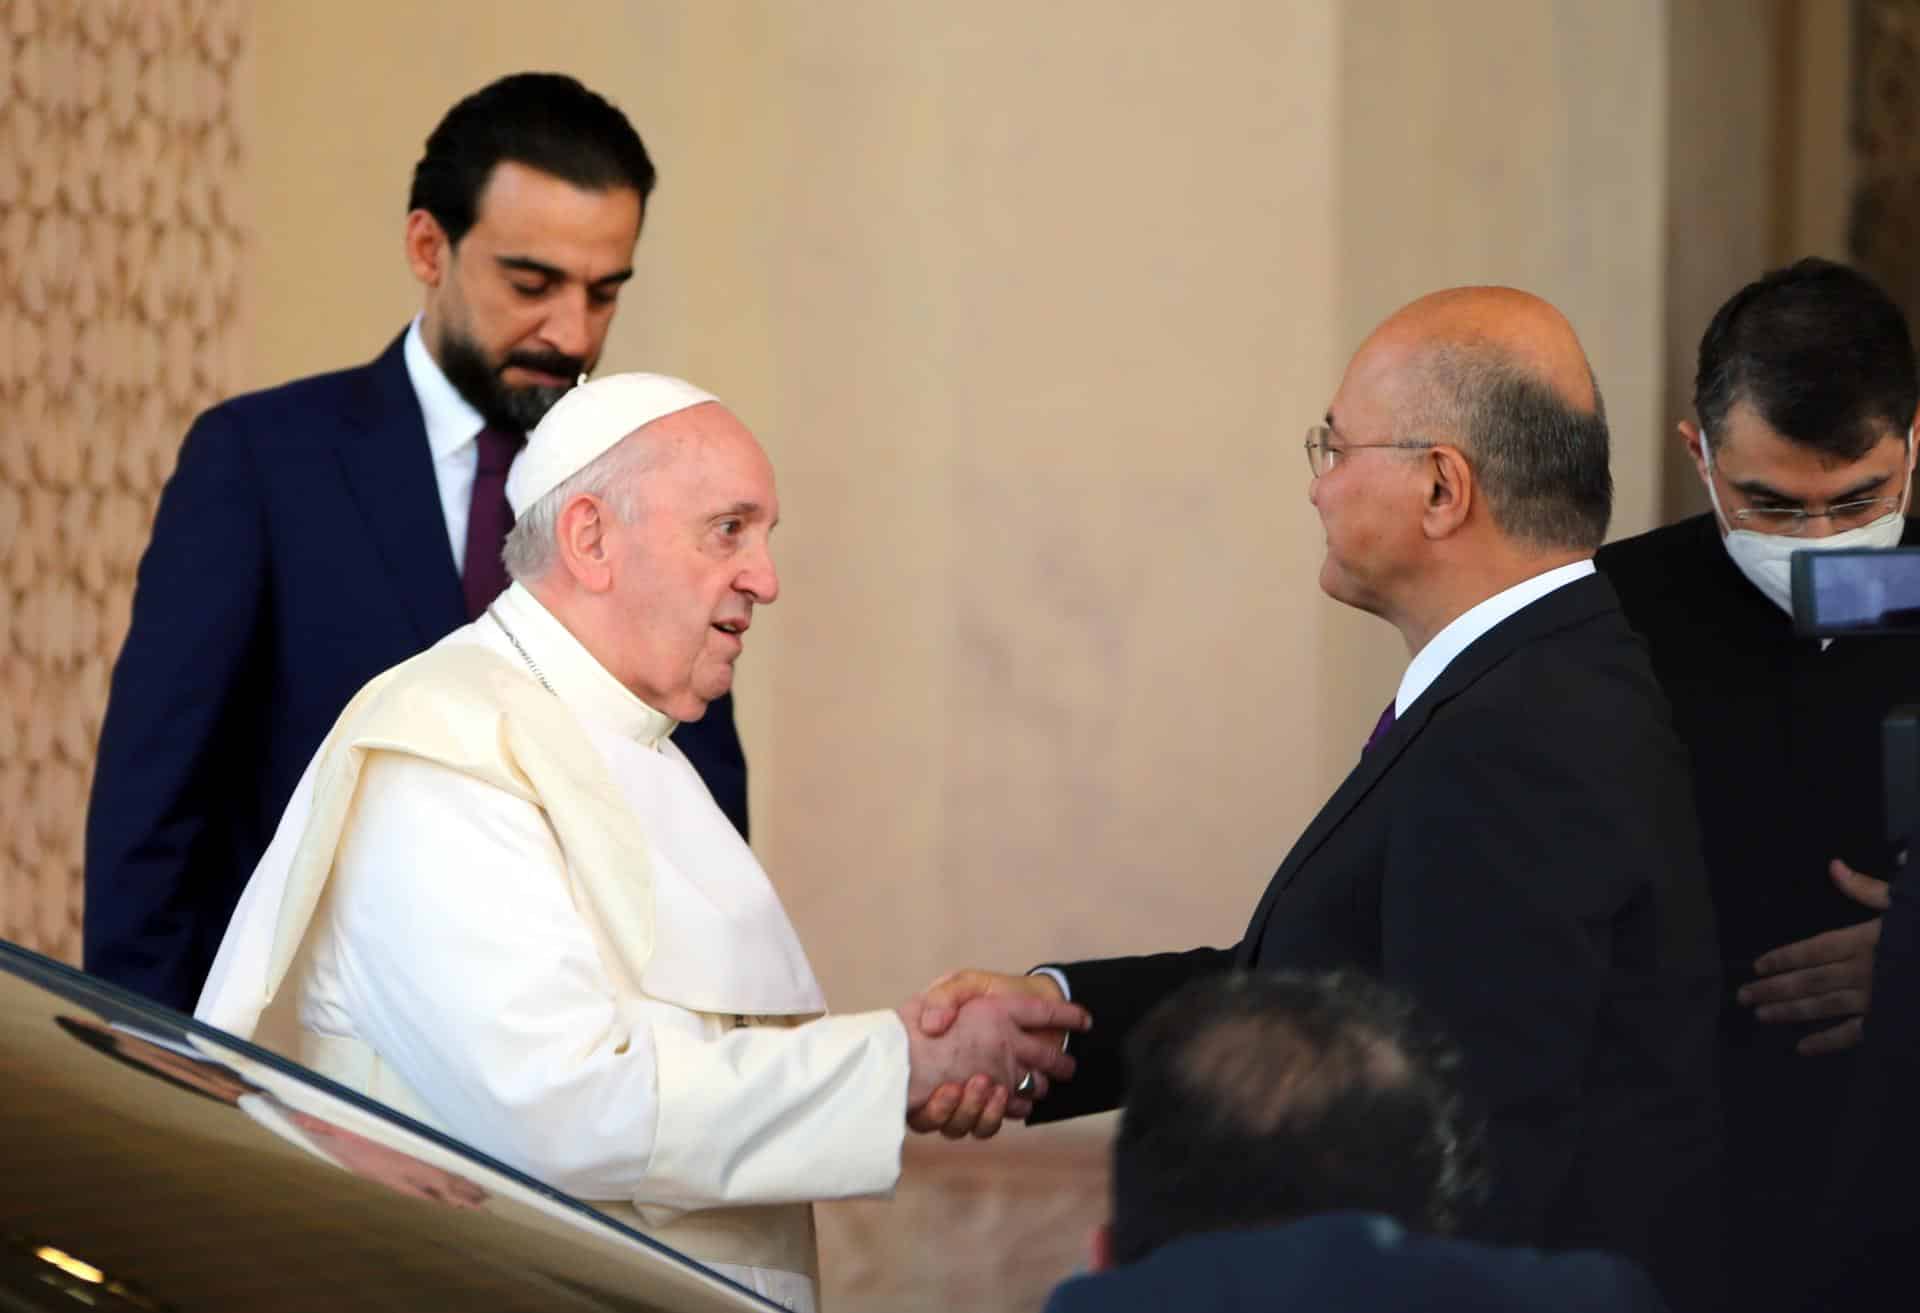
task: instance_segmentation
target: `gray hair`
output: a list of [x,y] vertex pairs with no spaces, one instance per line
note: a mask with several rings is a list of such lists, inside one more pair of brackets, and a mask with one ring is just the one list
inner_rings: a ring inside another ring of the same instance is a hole
[[[1609,466],[1609,435],[1604,403],[1593,375],[1593,410],[1585,412],[1558,394],[1536,373],[1504,351],[1490,345],[1460,344],[1437,348],[1427,363],[1426,402],[1419,423],[1452,432],[1470,461],[1496,526],[1509,536],[1540,548],[1594,550],[1603,541],[1610,517],[1613,489]],[[1409,432],[1408,437],[1430,438],[1433,434]]]
[[518,517],[505,539],[502,555],[507,572],[514,580],[526,583],[538,579],[551,569],[557,558],[557,530],[560,513],[569,502],[582,495],[590,495],[605,503],[619,520],[631,523],[639,514],[638,480],[655,462],[656,444],[641,437],[637,429],[539,498]]

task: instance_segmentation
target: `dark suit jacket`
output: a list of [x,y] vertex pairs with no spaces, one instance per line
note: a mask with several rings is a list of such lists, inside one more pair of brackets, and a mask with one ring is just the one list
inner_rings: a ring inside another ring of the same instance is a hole
[[1614,1250],[1646,1263],[1680,1307],[1691,1306],[1695,1266],[1716,1260],[1698,1227],[1719,1157],[1712,1052],[1718,966],[1685,762],[1645,656],[1605,580],[1592,576],[1565,586],[1508,618],[1463,650],[1356,767],[1280,865],[1237,948],[1070,964],[1064,968],[1075,999],[1091,1009],[1096,1029],[1073,1040],[1080,1071],[1043,1103],[1039,1120],[1113,1107],[1125,1097],[1120,1051],[1131,1028],[1154,1003],[1196,973],[1232,967],[1362,970],[1415,997],[1465,1051],[1469,1088],[1489,1115],[1495,1189],[1475,1235],[1512,1243]]
[[[1793,1306],[1792,1292],[1818,1279],[1822,1258],[1807,1240],[1808,1200],[1818,1197],[1832,1169],[1838,1129],[1851,1123],[1847,1102],[1862,1057],[1858,1052],[1807,1058],[1794,1051],[1798,1039],[1829,1024],[1760,1024],[1732,995],[1753,973],[1754,957],[1773,948],[1869,918],[1873,914],[1837,891],[1826,868],[1835,856],[1876,877],[1892,873],[1881,788],[1881,722],[1893,706],[1920,700],[1920,637],[1850,637],[1828,644],[1795,635],[1790,618],[1741,575],[1725,551],[1712,515],[1702,515],[1603,547],[1595,562],[1616,588],[1631,626],[1642,636],[1692,762],[1694,791],[1725,967],[1719,1040],[1728,1146],[1729,1218],[1747,1256],[1734,1270],[1736,1304],[1753,1310]],[[1904,542],[1920,542],[1920,525],[1909,521]]]
[[[202,414],[192,427],[158,507],[151,543],[139,567],[130,628],[113,675],[87,823],[83,960],[88,970],[181,1011],[191,1011],[241,890],[270,839],[301,772],[349,698],[370,677],[426,648],[467,621],[422,419],[398,339],[371,364],[232,399]],[[742,833],[746,828],[745,765],[727,698],[674,736]]]
[[1806,1246],[1804,1225],[1797,1244],[1805,1270],[1793,1288],[1806,1292],[1799,1306],[1808,1310],[1892,1308],[1911,1305],[1911,1259],[1920,1240],[1920,1201],[1914,1186],[1920,1178],[1920,889],[1910,874],[1894,882],[1874,963],[1872,1000],[1853,1089],[1843,1117],[1832,1131],[1835,1148],[1819,1247]]
[[1659,1313],[1666,1308],[1644,1273],[1627,1261],[1599,1253],[1548,1254],[1406,1232],[1387,1218],[1344,1211],[1318,1215],[1283,1225],[1194,1235],[1167,1244],[1136,1263],[1098,1274],[1075,1277],[1055,1289],[1044,1313],[1328,1313],[1403,1313],[1407,1310],[1500,1313]]

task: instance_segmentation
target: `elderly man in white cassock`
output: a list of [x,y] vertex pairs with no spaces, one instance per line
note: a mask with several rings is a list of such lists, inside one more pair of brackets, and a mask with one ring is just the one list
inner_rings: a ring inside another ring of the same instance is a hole
[[668,736],[727,690],[754,608],[778,595],[768,539],[778,515],[771,467],[755,439],[716,399],[676,379],[638,374],[599,379],[569,392],[537,427],[507,480],[517,522],[505,551],[514,583],[479,620],[368,684],[345,711],[308,769],[234,916],[196,1011],[201,1020],[259,1041],[596,1205],[795,1310],[815,1307],[816,1259],[810,1200],[883,1193],[896,1182],[906,1119],[942,1123],[955,1081],[992,1121],[1028,1110],[1021,1081],[1072,1075],[1057,1030],[1085,1025],[1083,1011],[1047,1000],[987,998],[940,1040],[920,1033],[917,999],[896,1010],[832,1016],[772,884]]

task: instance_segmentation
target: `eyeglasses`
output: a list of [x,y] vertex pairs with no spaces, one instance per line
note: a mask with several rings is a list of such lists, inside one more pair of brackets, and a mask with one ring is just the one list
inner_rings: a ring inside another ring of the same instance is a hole
[[1432,448],[1436,444],[1422,441],[1402,441],[1378,443],[1358,443],[1344,442],[1336,447],[1332,442],[1334,432],[1331,427],[1323,424],[1310,427],[1305,440],[1306,454],[1312,476],[1318,478],[1330,472],[1347,453],[1360,450],[1381,449],[1423,450]]
[[1734,510],[1730,517],[1737,527],[1771,535],[1799,536],[1805,533],[1809,520],[1827,518],[1839,529],[1858,527],[1899,511],[1902,499],[1895,497],[1881,497],[1836,504],[1823,511],[1810,511],[1800,508],[1746,508]]

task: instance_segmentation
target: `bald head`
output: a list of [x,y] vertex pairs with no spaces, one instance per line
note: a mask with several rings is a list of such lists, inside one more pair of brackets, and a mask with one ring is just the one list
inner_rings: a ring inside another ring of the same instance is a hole
[[1443,290],[1416,300],[1393,315],[1376,330],[1368,344],[1398,345],[1414,357],[1465,351],[1497,356],[1513,369],[1528,376],[1576,412],[1593,413],[1599,403],[1591,368],[1571,324],[1553,305],[1529,293],[1506,287],[1464,287]]
[[1604,405],[1589,362],[1571,324],[1555,307],[1535,295],[1505,287],[1462,287],[1429,294],[1399,310],[1370,335],[1349,367],[1347,380],[1391,415],[1396,439],[1456,445],[1466,456],[1497,528],[1521,544],[1549,551],[1596,549],[1605,536],[1612,496]]

